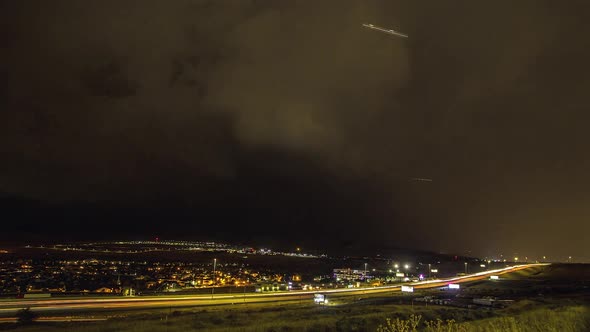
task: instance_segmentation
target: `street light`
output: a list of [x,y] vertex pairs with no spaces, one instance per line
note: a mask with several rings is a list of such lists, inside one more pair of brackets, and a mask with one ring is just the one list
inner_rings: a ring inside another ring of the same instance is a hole
[[213,281],[215,285],[216,283],[216,258],[214,258],[213,274],[214,279]]
[[406,265],[404,266],[406,270],[409,269],[409,265],[408,264],[404,264]]
[[[213,275],[213,283],[216,284],[216,258],[214,258]],[[212,297],[213,299],[214,291],[214,284],[212,287]]]
[[468,263],[466,262],[464,263],[465,269],[465,274],[469,273],[468,272],[467,268],[468,270]]

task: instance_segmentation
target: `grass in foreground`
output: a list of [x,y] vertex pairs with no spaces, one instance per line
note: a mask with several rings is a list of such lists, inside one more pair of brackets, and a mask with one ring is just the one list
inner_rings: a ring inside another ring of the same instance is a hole
[[[376,331],[380,328],[382,332],[415,331],[439,332],[504,331],[512,332],[545,331],[567,332],[590,331],[590,307],[585,305],[570,306],[559,309],[547,305],[529,306],[522,306],[520,310],[471,310],[436,306],[422,307],[384,304],[386,305],[351,305],[336,307],[320,307],[289,305],[274,307],[250,307],[226,309],[222,308],[178,311],[136,315],[95,323],[79,323],[35,324],[27,326],[5,324],[0,328],[17,332],[55,332],[59,331],[100,332],[148,332],[163,331],[174,332],[205,331]],[[412,317],[420,319],[413,330],[411,323],[406,324]]]
[[578,332],[590,330],[590,319],[588,307],[579,306],[577,307],[570,307],[555,311],[547,308],[535,310],[515,316],[496,317],[469,322],[459,323],[452,319],[448,320],[439,319],[427,321],[423,321],[421,316],[412,315],[407,319],[387,319],[386,323],[378,327],[377,332],[411,332],[415,331],[438,332],[494,332],[498,331],[515,332],[543,331],[566,332]]

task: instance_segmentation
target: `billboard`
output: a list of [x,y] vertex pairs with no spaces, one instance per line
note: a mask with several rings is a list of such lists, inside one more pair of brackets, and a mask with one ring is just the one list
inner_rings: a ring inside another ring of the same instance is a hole
[[448,284],[448,288],[451,289],[460,289],[460,285],[458,284]]
[[396,277],[403,277],[406,275],[404,273],[398,272],[396,273]]
[[322,304],[327,303],[327,301],[324,294],[314,294],[314,302],[317,304]]
[[404,292],[413,292],[413,287],[411,286],[401,286],[401,291]]

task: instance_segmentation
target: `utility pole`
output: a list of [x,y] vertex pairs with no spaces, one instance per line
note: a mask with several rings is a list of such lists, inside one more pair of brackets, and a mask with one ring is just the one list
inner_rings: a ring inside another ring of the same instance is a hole
[[214,287],[216,283],[216,258],[214,258],[213,273],[213,283],[211,292],[212,298],[213,300],[214,292]]

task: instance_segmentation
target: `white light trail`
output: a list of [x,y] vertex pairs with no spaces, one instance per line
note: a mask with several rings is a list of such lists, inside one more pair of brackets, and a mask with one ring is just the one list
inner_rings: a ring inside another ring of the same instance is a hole
[[387,29],[376,26],[372,24],[368,24],[364,23],[363,26],[369,29],[375,30],[388,34],[404,38],[408,38],[408,35],[401,33],[391,29]]

